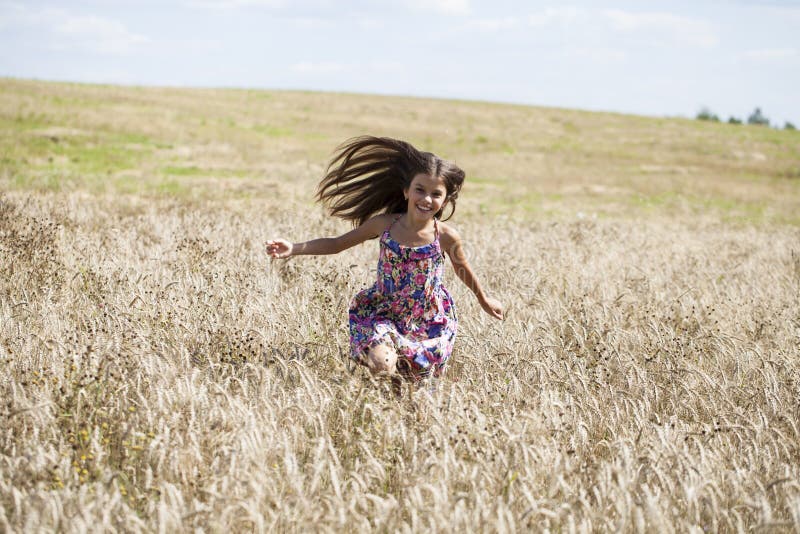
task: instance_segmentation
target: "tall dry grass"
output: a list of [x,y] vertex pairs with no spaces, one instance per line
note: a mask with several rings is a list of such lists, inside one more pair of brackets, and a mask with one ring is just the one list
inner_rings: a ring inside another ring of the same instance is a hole
[[346,309],[350,296],[372,279],[378,244],[374,241],[332,257],[305,257],[270,263],[263,254],[262,241],[278,234],[298,239],[335,233],[344,228],[312,209],[301,213],[282,202],[213,201],[15,190],[0,201],[0,421],[0,529],[7,531],[65,530],[444,531],[472,530],[629,531],[791,531],[800,528],[800,303],[800,230],[787,226],[726,225],[714,220],[655,217],[636,221],[582,218],[532,221],[474,216],[454,221],[466,239],[474,268],[507,307],[507,321],[491,321],[449,271],[447,281],[458,306],[460,330],[450,369],[434,394],[411,388],[401,400],[347,361]]

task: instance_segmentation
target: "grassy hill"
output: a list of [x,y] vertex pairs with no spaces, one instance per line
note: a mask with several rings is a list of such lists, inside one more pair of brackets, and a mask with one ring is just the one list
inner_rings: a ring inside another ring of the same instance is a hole
[[[0,531],[571,531],[790,531],[800,529],[800,358],[800,194],[800,134],[754,127],[470,102],[295,92],[137,88],[0,80]],[[348,359],[347,308],[353,293],[373,282],[378,243],[372,240],[334,256],[268,261],[262,243],[279,235],[295,241],[341,233],[348,225],[328,218],[311,199],[331,151],[346,138],[365,133],[397,136],[459,162],[469,175],[452,222],[463,236],[469,260],[482,284],[505,305],[505,321],[490,319],[448,266],[444,281],[458,306],[459,332],[447,373],[433,392],[407,384],[402,399]]]
[[582,212],[599,216],[696,215],[757,222],[800,223],[800,132],[706,122],[459,101],[299,92],[141,88],[0,80],[1,179],[6,187],[212,198],[268,198],[278,193],[307,205],[331,151],[346,138],[366,133],[398,137],[458,162],[468,173],[462,204],[471,212],[550,218]]

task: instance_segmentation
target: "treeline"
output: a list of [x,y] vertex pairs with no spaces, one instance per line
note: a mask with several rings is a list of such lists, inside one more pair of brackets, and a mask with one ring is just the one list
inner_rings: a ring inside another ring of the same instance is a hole
[[[765,126],[769,127],[772,126],[769,119],[764,115],[759,107],[756,107],[754,111],[748,116],[746,123],[750,125]],[[695,119],[714,122],[721,122],[720,117],[714,113],[707,107],[703,107],[697,114]],[[731,115],[727,121],[730,124],[742,124],[743,120]],[[794,124],[788,121],[787,120],[782,128],[786,130],[797,130]],[[773,127],[780,128],[777,124]]]

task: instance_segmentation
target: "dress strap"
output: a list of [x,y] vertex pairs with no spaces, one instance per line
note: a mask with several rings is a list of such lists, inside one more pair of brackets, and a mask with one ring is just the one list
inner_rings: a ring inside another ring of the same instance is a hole
[[391,228],[394,224],[402,215],[401,213],[394,218],[386,228],[384,232],[385,234],[389,234],[389,232]]
[[438,254],[443,262],[445,261],[445,255],[440,239],[440,235],[438,225],[438,221],[435,217],[434,219],[435,239],[434,243],[437,243]]

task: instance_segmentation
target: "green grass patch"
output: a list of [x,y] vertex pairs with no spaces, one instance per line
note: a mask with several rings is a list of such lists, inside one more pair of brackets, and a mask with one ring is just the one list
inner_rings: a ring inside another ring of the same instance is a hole
[[653,212],[660,211],[671,206],[675,206],[683,196],[679,193],[674,191],[664,191],[658,193],[647,195],[639,193],[631,195],[628,199],[632,207],[643,210],[647,212]]
[[42,172],[44,173],[26,174],[15,173],[10,181],[11,188],[27,190],[31,189],[43,192],[61,192],[70,181],[62,174],[51,172]]
[[166,175],[173,176],[194,176],[207,174],[207,171],[203,170],[196,166],[170,166],[162,169],[162,173]]
[[123,135],[110,138],[97,137],[91,138],[85,135],[48,135],[29,132],[16,138],[14,143],[3,143],[6,154],[5,159],[7,163],[22,163],[31,169],[84,174],[108,174],[122,170],[139,168],[143,162],[151,157],[154,148],[149,145],[142,145],[141,141],[148,142],[147,138],[137,135]]
[[68,143],[64,143],[52,148],[52,152],[57,155],[62,155],[68,158],[71,167],[76,171],[97,174],[104,173],[108,174],[117,171],[137,168],[150,152],[117,146],[91,145],[75,145]]
[[46,127],[50,125],[49,119],[46,115],[33,112],[17,112],[13,114],[0,113],[0,129],[5,133],[17,134],[19,133]]
[[288,128],[271,125],[255,125],[252,129],[256,132],[275,138],[290,137],[294,135],[294,132]]
[[243,178],[251,175],[252,171],[248,169],[220,168],[203,168],[193,165],[188,166],[168,166],[161,169],[162,174],[168,176],[186,177],[199,176],[210,176],[222,178]]
[[480,175],[469,175],[465,180],[465,184],[475,184],[498,185],[506,184],[508,180],[506,178],[502,178],[488,177]]
[[153,185],[154,191],[162,195],[177,196],[188,196],[191,190],[187,185],[175,180],[166,180]]

